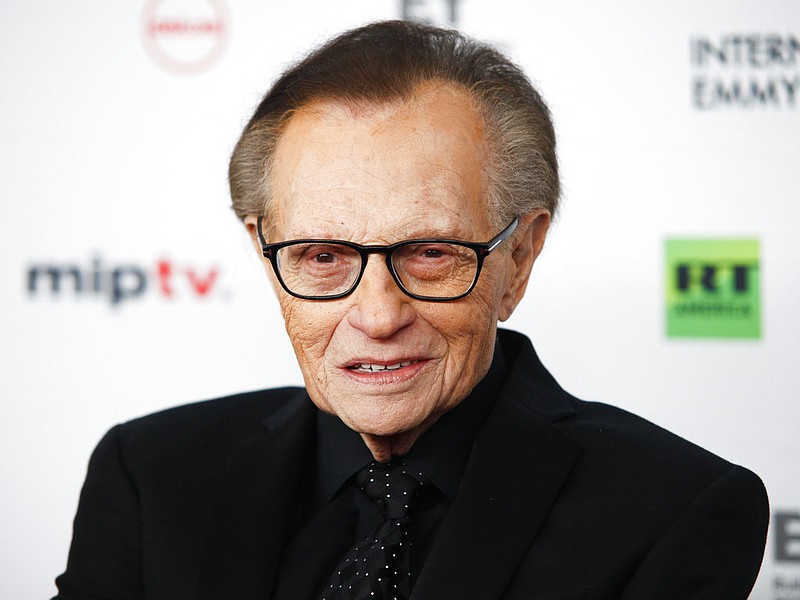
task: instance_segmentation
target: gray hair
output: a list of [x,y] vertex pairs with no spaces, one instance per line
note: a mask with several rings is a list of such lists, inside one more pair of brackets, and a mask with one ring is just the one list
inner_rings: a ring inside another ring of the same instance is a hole
[[488,185],[488,206],[495,226],[506,225],[515,215],[524,215],[543,208],[555,216],[560,192],[554,129],[547,106],[520,68],[491,46],[468,38],[458,32],[407,21],[384,21],[351,30],[329,41],[283,73],[267,93],[244,129],[233,152],[229,166],[229,182],[233,208],[240,220],[249,215],[268,214],[270,198],[270,171],[277,142],[295,111],[314,101],[329,100],[352,104],[382,104],[410,98],[421,83],[436,81],[458,85],[469,93],[486,126],[486,141],[490,150],[485,175]]

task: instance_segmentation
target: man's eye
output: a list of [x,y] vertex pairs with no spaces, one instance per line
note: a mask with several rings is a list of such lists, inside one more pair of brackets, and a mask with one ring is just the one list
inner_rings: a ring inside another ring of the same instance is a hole
[[446,245],[438,245],[422,244],[420,245],[411,245],[406,248],[405,253],[407,258],[417,260],[424,260],[428,259],[433,260],[441,259],[450,257],[453,253],[451,249]]
[[440,258],[444,256],[444,252],[440,249],[434,248],[426,248],[422,254],[423,257],[428,258]]
[[336,258],[334,254],[330,253],[318,253],[310,257],[312,261],[318,263],[329,264],[335,262]]

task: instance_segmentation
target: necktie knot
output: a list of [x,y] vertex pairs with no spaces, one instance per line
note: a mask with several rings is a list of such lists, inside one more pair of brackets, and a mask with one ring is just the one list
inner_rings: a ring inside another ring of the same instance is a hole
[[409,537],[410,513],[417,495],[423,485],[423,477],[401,461],[394,461],[385,464],[374,461],[356,473],[355,480],[362,490],[382,511],[385,519],[376,531],[350,549],[331,576],[330,584],[322,593],[319,600],[406,600],[410,594],[410,565],[409,552],[411,544]]
[[409,467],[402,461],[393,461],[388,463],[372,462],[357,473],[356,480],[362,490],[380,509],[384,514],[387,520],[403,520],[408,518],[420,489],[423,485],[423,476]]

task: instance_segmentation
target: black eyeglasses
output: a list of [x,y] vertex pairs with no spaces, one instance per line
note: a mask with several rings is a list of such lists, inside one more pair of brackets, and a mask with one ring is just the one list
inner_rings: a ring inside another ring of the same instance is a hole
[[326,239],[302,239],[267,244],[262,231],[262,215],[257,218],[257,235],[264,257],[269,260],[281,285],[290,295],[306,300],[331,300],[347,296],[356,289],[365,270],[369,254],[376,253],[384,254],[388,270],[401,290],[412,298],[430,301],[450,301],[464,297],[472,291],[476,284],[486,257],[512,235],[519,222],[518,216],[495,237],[484,243],[473,243],[455,240],[431,239],[410,240],[388,245],[362,245],[347,241]]

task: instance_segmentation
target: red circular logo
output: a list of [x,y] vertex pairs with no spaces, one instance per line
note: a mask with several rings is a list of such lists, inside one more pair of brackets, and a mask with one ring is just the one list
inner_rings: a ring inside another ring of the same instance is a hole
[[230,32],[230,21],[227,7],[222,0],[148,0],[143,10],[143,30],[145,46],[148,52],[157,64],[174,73],[193,74],[206,70],[218,60],[228,44]]

